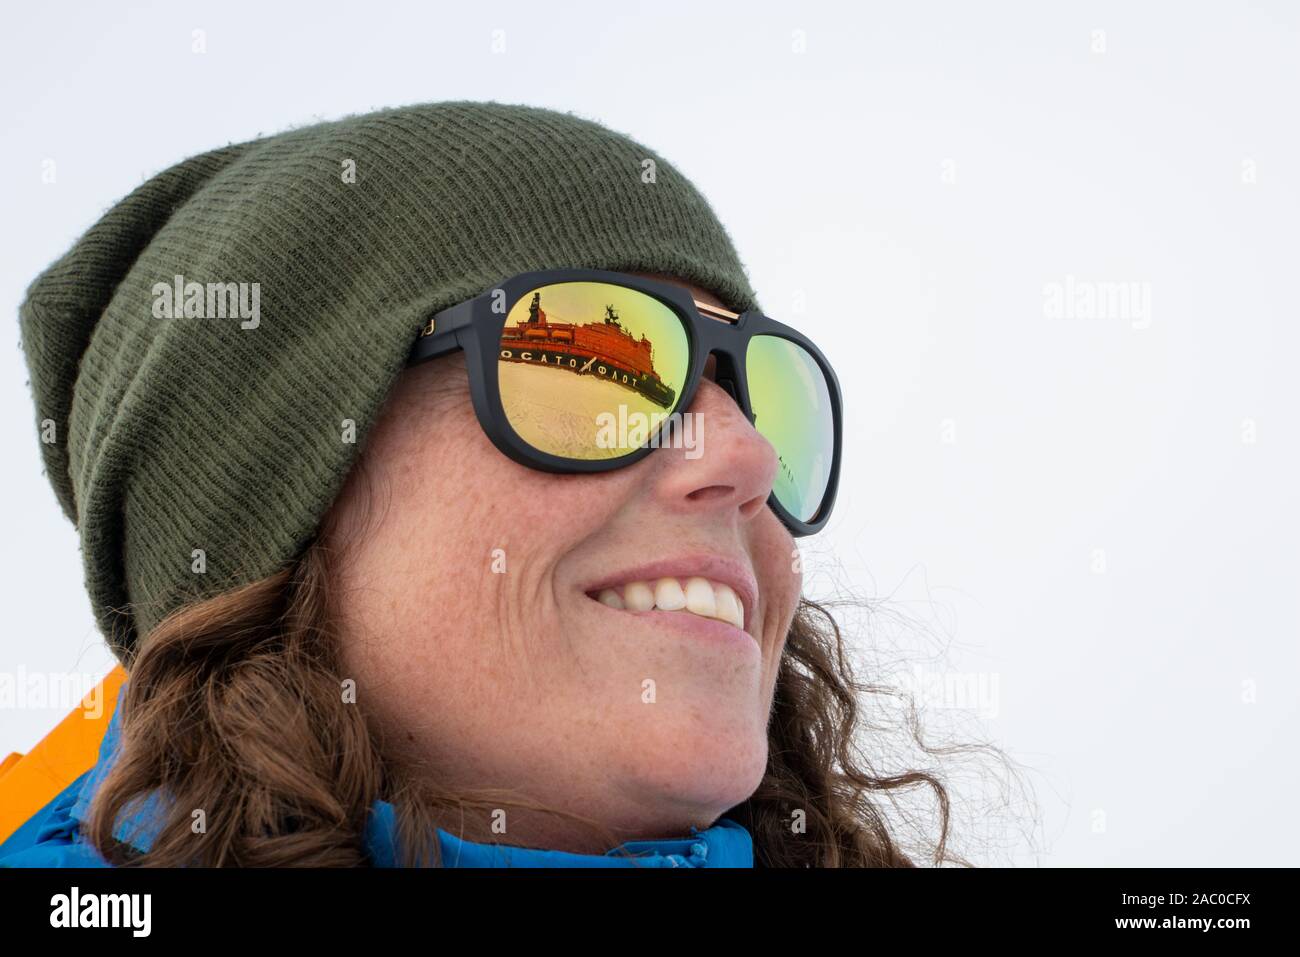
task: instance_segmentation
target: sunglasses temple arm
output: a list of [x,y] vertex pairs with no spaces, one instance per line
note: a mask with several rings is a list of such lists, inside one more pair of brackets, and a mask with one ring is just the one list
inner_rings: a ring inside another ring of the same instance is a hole
[[415,364],[441,357],[461,348],[458,331],[452,331],[445,333],[419,337],[412,350],[409,362]]
[[410,358],[412,364],[429,360],[445,355],[462,347],[459,339],[460,331],[469,326],[472,316],[472,302],[463,302],[438,313],[429,321],[414,344]]

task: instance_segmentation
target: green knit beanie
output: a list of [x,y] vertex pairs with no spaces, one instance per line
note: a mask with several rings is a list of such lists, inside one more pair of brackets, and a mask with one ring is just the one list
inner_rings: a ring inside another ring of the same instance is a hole
[[445,102],[388,110],[285,132],[195,156],[153,177],[117,204],[30,287],[19,314],[44,462],[62,508],[79,529],[87,588],[101,628],[118,658],[129,667],[139,639],[178,606],[272,574],[305,549],[339,489],[424,322],[433,312],[484,291],[513,273],[559,266],[667,273],[709,289],[734,311],[757,307],[756,299],[727,233],[698,191],[660,155],[624,136],[568,113],[492,102]]

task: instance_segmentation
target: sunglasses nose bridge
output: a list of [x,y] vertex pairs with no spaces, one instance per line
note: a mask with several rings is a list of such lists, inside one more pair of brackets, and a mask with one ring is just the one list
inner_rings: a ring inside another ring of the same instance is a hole
[[706,359],[705,368],[707,372],[709,359],[714,361],[712,381],[727,393],[746,417],[752,424],[753,418],[744,408],[741,398],[738,380],[737,356],[729,349],[715,347]]

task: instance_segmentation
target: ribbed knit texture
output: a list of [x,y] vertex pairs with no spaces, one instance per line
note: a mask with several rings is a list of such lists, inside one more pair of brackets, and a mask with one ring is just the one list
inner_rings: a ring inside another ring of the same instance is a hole
[[[428,315],[522,271],[566,266],[666,273],[708,288],[735,311],[758,305],[729,237],[700,193],[660,155],[622,135],[570,114],[498,103],[449,102],[394,109],[303,128],[197,155],[153,177],[117,204],[31,286],[19,316],[39,424],[52,420],[56,441],[40,445],[49,477],[64,511],[79,528],[87,586],[101,628],[119,659],[129,666],[138,639],[181,604],[271,574],[299,555],[311,540]],[[154,318],[154,286],[179,274],[188,282],[260,283],[260,324],[245,330],[237,318]],[[645,159],[656,161],[654,184],[641,179]],[[344,182],[344,160],[355,160],[356,183]],[[356,423],[357,442],[344,442],[345,419]],[[205,552],[206,572],[193,571],[194,549]]]

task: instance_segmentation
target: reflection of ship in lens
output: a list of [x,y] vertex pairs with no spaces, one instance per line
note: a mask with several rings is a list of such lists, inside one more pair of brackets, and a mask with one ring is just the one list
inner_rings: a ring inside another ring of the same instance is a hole
[[643,333],[639,339],[624,329],[612,305],[607,305],[604,320],[583,324],[549,321],[540,304],[540,292],[534,292],[527,319],[506,327],[501,334],[500,360],[545,365],[579,374],[601,377],[631,389],[667,409],[675,401],[675,389],[663,382],[653,366],[651,342]]

